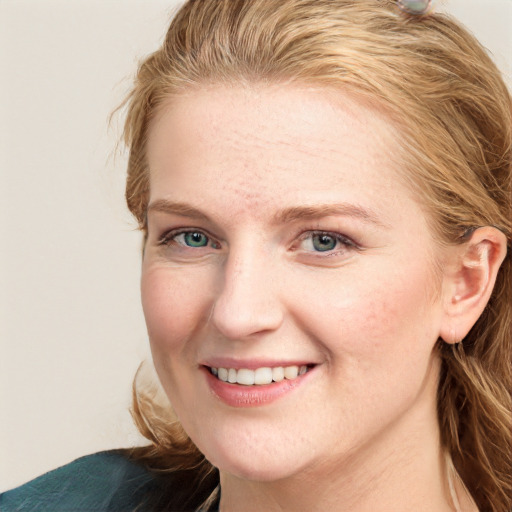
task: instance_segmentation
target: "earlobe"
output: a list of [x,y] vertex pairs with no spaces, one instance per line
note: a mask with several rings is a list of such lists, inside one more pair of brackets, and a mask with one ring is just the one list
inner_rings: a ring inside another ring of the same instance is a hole
[[455,248],[447,271],[444,276],[445,282],[443,297],[444,316],[440,332],[440,336],[445,342],[453,344],[461,341],[465,337],[481,315],[491,296],[499,269],[506,255],[507,249],[507,239],[501,231],[493,227],[488,226],[479,228],[473,232],[470,239],[462,245]]

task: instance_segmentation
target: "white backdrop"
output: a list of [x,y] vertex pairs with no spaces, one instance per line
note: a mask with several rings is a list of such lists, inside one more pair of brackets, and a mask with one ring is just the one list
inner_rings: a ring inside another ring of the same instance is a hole
[[[178,0],[0,0],[0,346],[0,492],[82,455],[104,449],[129,446],[140,442],[128,412],[133,374],[141,360],[148,357],[147,339],[138,296],[140,237],[123,204],[124,155],[115,156],[115,146],[120,134],[120,123],[108,128],[108,115],[125,95],[139,59],[158,47]],[[438,8],[451,11],[477,34],[512,80],[512,0],[437,0]]]

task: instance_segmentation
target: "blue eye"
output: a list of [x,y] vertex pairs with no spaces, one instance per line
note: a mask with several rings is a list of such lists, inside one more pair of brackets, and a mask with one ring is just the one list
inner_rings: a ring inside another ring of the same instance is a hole
[[203,232],[192,229],[190,230],[174,230],[163,235],[159,240],[159,245],[177,249],[181,248],[186,250],[187,248],[198,249],[206,248],[219,249],[221,248],[220,244]]
[[356,248],[357,246],[352,240],[339,233],[318,231],[310,231],[303,234],[300,243],[300,248],[305,251],[311,253],[323,253],[327,256],[344,254],[350,250]]
[[177,236],[182,236],[184,244],[190,247],[197,248],[202,247],[206,247],[209,241],[208,237],[204,234],[200,232],[187,232]]
[[312,236],[312,245],[315,251],[322,252],[331,251],[335,249],[337,245],[338,241],[336,237],[326,234],[316,234]]

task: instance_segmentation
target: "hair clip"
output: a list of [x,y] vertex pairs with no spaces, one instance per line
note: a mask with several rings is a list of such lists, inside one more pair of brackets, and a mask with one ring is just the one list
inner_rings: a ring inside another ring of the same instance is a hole
[[398,0],[398,6],[405,12],[409,14],[420,16],[427,14],[430,9],[432,4],[432,0]]

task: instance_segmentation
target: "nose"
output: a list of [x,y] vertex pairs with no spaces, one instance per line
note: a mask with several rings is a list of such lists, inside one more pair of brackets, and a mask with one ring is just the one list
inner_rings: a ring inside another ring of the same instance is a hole
[[230,255],[225,263],[218,294],[214,303],[211,320],[218,331],[225,337],[232,340],[243,340],[258,334],[268,333],[277,330],[283,321],[283,306],[279,298],[280,281],[275,268],[267,255],[247,250],[242,254]]

